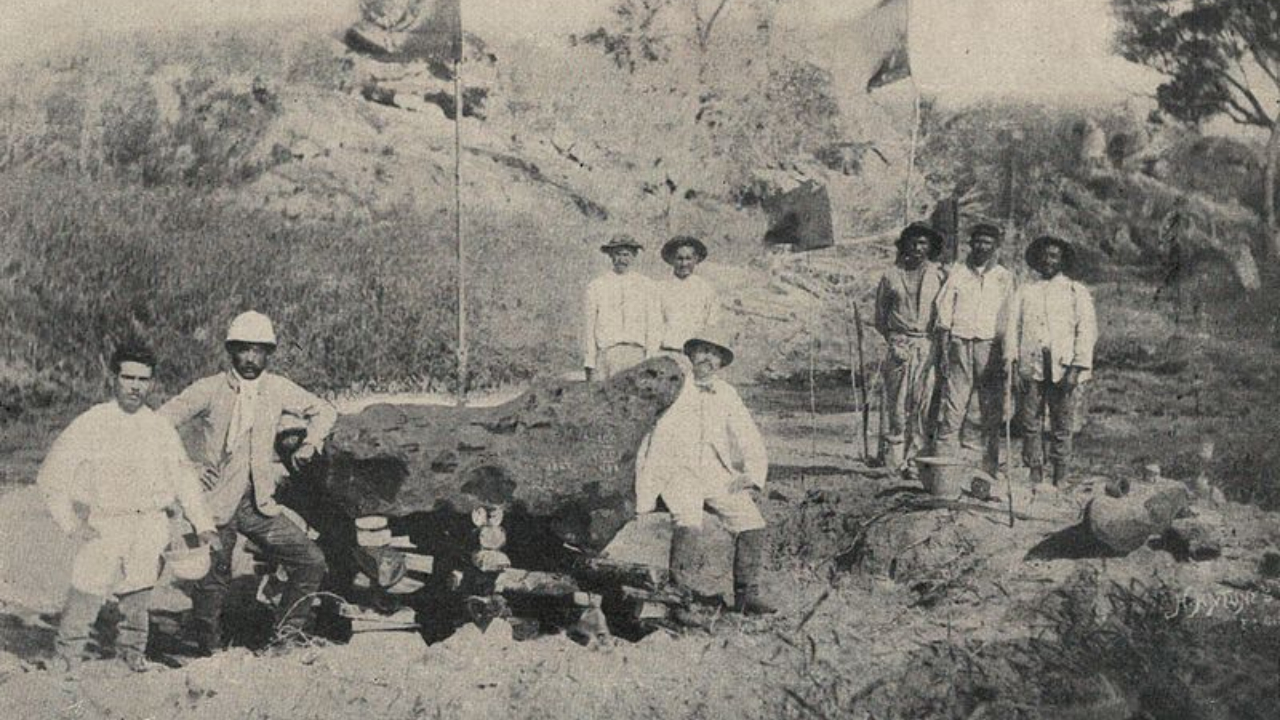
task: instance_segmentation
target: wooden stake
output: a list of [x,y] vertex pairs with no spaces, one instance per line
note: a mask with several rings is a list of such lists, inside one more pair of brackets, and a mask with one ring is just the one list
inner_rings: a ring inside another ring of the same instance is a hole
[[457,330],[458,342],[457,353],[458,391],[457,403],[459,407],[466,405],[468,357],[466,326],[466,272],[462,220],[461,155],[462,150],[461,135],[461,127],[463,115],[463,101],[460,71],[463,43],[461,21],[461,10],[459,7],[458,38],[458,46],[453,65],[455,128],[455,219],[455,228],[457,275]]
[[861,411],[862,425],[863,459],[867,461],[870,457],[869,432],[869,395],[867,385],[869,379],[866,374],[866,369],[864,349],[864,332],[859,307],[855,300],[853,304],[854,312],[855,331],[857,344],[857,373],[861,383]]
[[1011,425],[1014,406],[1012,393],[1013,377],[1013,366],[1006,363],[1004,402],[1004,429],[1006,449],[1005,465],[1006,485],[1008,500],[1009,528],[1014,527],[1015,519],[1012,485],[1012,450]]

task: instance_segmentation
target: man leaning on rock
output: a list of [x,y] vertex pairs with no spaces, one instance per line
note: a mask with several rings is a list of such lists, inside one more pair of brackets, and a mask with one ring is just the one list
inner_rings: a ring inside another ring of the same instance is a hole
[[222,648],[221,615],[231,578],[231,552],[237,533],[243,534],[284,567],[288,576],[276,623],[276,644],[286,647],[304,642],[312,613],[312,600],[327,571],[325,556],[303,529],[285,515],[274,497],[277,484],[286,472],[274,452],[275,436],[283,418],[290,417],[305,426],[305,438],[293,456],[293,463],[303,467],[317,456],[338,415],[331,405],[282,376],[266,372],[277,343],[273,325],[267,316],[250,310],[234,318],[224,341],[231,367],[228,371],[198,380],[159,409],[176,427],[195,422],[201,431],[198,461],[204,466],[201,480],[223,544],[207,577],[198,584],[192,598],[197,643],[203,655]]

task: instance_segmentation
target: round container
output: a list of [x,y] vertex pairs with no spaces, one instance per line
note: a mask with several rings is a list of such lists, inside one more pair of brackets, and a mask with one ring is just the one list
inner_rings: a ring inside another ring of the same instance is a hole
[[211,567],[211,560],[208,545],[198,545],[197,547],[189,548],[183,547],[169,550],[164,553],[165,564],[171,569],[175,578],[182,580],[194,581],[203,579],[208,573]]
[[916,457],[915,461],[919,468],[919,476],[925,490],[931,495],[943,497],[959,497],[968,488],[975,468],[956,458],[942,457]]

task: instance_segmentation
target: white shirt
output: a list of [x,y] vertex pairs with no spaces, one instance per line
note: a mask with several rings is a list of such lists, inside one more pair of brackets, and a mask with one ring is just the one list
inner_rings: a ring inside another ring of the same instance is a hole
[[749,411],[734,388],[720,378],[713,378],[704,390],[689,377],[675,401],[657,422],[653,430],[642,443],[637,455],[637,511],[649,512],[669,481],[699,483],[704,497],[721,496],[737,473],[745,474],[757,488],[763,488],[768,474],[768,457],[763,438]]
[[97,405],[80,415],[58,436],[41,466],[37,478],[55,522],[68,534],[80,524],[73,507],[73,500],[90,506],[91,516],[115,516],[158,511],[178,499],[197,533],[214,529],[194,469],[188,462],[180,438],[171,424],[145,406],[132,414],[124,412],[115,401]]
[[656,353],[660,331],[660,324],[654,282],[634,271],[622,275],[610,272],[596,278],[588,285],[585,301],[585,325],[583,338],[584,368],[595,368],[597,352],[619,344],[633,344],[644,348],[646,358]]
[[1051,382],[1060,382],[1067,367],[1081,367],[1080,380],[1088,379],[1091,373],[1097,329],[1094,305],[1089,290],[1083,285],[1060,274],[1049,280],[1036,279],[1019,288],[1010,306],[1006,336],[1009,346],[1006,357],[1016,358],[1019,364],[1019,374],[1037,381],[1044,380],[1043,350],[1049,350]]
[[953,337],[969,340],[990,340],[1002,337],[1004,330],[1005,309],[1014,289],[1014,275],[1000,264],[975,270],[966,263],[956,263],[951,266],[947,280],[938,295],[936,321],[940,329],[949,331]]
[[685,341],[716,325],[719,318],[719,303],[715,287],[700,276],[691,275],[683,279],[671,277],[659,284],[659,305],[662,323],[660,348],[682,350]]

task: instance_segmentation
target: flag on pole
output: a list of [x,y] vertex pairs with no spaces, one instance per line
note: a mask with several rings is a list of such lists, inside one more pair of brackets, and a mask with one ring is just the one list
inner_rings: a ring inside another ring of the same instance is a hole
[[361,20],[350,28],[344,38],[349,47],[396,62],[429,61],[452,63],[461,57],[461,17],[460,0],[360,0]]
[[883,0],[860,19],[861,35],[871,41],[870,45],[877,48],[881,56],[865,86],[868,93],[875,89],[897,82],[911,76],[909,19],[911,9],[909,0]]

